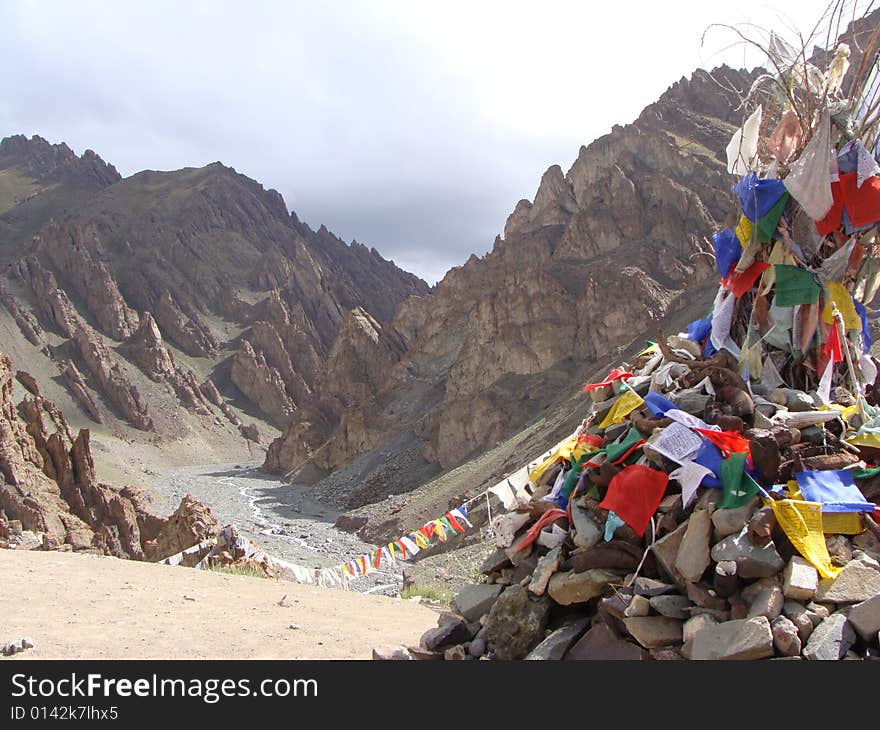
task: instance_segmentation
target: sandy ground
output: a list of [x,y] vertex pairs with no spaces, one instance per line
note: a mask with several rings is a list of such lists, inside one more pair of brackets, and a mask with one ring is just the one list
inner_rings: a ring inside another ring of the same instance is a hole
[[3,577],[3,589],[0,593],[0,644],[27,636],[33,640],[35,648],[1,661],[27,659],[369,659],[372,647],[387,644],[416,644],[423,631],[436,626],[437,613],[415,601],[318,588],[288,582],[157,565],[88,555],[37,551],[0,551],[0,573]]

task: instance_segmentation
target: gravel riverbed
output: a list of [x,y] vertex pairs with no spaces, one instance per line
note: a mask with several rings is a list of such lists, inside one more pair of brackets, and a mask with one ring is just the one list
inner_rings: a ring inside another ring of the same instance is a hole
[[[335,566],[370,552],[375,546],[364,542],[355,535],[336,529],[333,525],[339,513],[334,508],[310,498],[308,486],[289,484],[262,470],[259,463],[230,463],[168,468],[158,473],[153,489],[155,510],[161,514],[169,514],[175,510],[184,494],[189,493],[212,509],[221,524],[234,523],[241,532],[273,556],[310,568]],[[351,582],[350,589],[370,593],[397,594],[402,584],[401,564],[394,569],[386,568]]]

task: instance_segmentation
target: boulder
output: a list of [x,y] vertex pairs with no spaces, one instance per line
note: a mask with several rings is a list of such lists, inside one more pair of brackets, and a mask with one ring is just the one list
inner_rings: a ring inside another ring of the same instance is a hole
[[590,548],[597,544],[603,537],[604,531],[598,524],[590,511],[581,506],[577,502],[573,502],[571,511],[574,530],[573,539],[576,547],[583,548]]
[[747,528],[743,528],[739,533],[725,537],[711,549],[711,559],[717,562],[731,560],[736,562],[739,576],[748,579],[773,576],[784,568],[785,564],[776,549],[772,540],[763,546],[755,545],[750,541]]
[[773,637],[769,621],[765,616],[731,621],[703,628],[693,636],[689,657],[694,660],[747,660],[767,658],[773,656]]
[[719,540],[730,535],[738,533],[747,525],[752,515],[757,509],[759,505],[759,499],[755,497],[745,504],[738,508],[734,509],[716,509],[712,514],[711,518],[715,531],[716,540]]
[[878,632],[880,632],[880,595],[876,595],[851,607],[848,617],[850,622],[860,637],[868,642],[876,640]]
[[626,629],[639,644],[648,649],[668,646],[682,643],[682,631],[683,621],[663,616],[649,616],[647,617],[635,617],[623,619]]
[[616,635],[610,627],[603,623],[593,625],[581,639],[571,647],[565,656],[565,660],[623,660],[628,661],[644,659],[644,650],[634,643],[625,640]]
[[771,621],[771,630],[773,637],[773,642],[776,649],[782,656],[788,657],[799,656],[801,651],[802,645],[798,629],[792,621],[784,616],[780,615]]
[[547,592],[552,599],[562,605],[569,605],[577,603],[583,603],[602,594],[609,583],[620,580],[621,575],[608,571],[597,569],[586,571],[582,573],[576,573],[572,571],[558,572],[551,577],[548,584]]
[[565,656],[572,644],[580,638],[589,624],[589,619],[583,618],[564,625],[551,633],[532,650],[524,659],[529,660],[560,660]]
[[697,509],[691,515],[687,528],[681,541],[675,562],[675,568],[686,581],[695,582],[699,580],[710,564],[710,541],[712,530],[711,516],[707,510]]
[[714,617],[709,614],[699,614],[691,617],[684,622],[683,627],[683,641],[686,643],[690,642],[696,634],[704,628],[716,625],[719,623]]
[[808,601],[812,599],[817,589],[819,577],[816,568],[802,557],[794,555],[787,565],[783,574],[783,591],[785,598],[797,601]]
[[825,619],[816,627],[803,650],[803,657],[810,660],[839,660],[845,657],[850,648],[855,643],[856,635],[845,614],[837,612]]
[[494,647],[497,658],[503,660],[523,659],[544,637],[544,631],[548,622],[551,603],[547,596],[537,597],[530,595],[526,589],[518,585],[507,588],[495,602],[490,611],[486,624],[486,640]]
[[815,595],[815,601],[819,603],[849,604],[862,602],[880,593],[880,572],[872,565],[861,559],[851,561],[845,565],[836,578],[821,580]]
[[452,609],[470,622],[476,622],[485,614],[489,612],[492,606],[503,590],[503,586],[492,584],[468,584],[452,599]]
[[558,569],[562,559],[562,555],[561,548],[557,547],[538,559],[536,568],[528,585],[528,590],[535,595],[543,595],[552,576]]
[[650,607],[662,616],[677,619],[688,619],[690,615],[685,609],[691,605],[691,601],[687,597],[678,595],[662,595],[650,598]]

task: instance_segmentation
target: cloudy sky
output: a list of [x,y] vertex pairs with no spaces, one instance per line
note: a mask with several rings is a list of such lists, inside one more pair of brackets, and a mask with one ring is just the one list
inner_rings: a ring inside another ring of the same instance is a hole
[[808,33],[827,6],[827,0],[703,2],[562,2],[375,0],[340,2],[238,0],[119,2],[115,0],[0,0],[0,68],[4,69],[0,114],[0,137],[22,132],[68,143],[77,153],[91,147],[126,176],[143,169],[175,169],[221,161],[281,192],[289,207],[314,228],[322,223],[346,240],[355,238],[432,282],[472,254],[488,251],[518,199],[533,197],[542,172],[555,162],[567,170],[581,146],[608,132],[613,124],[630,122],[674,81],[699,66],[755,64],[730,32],[712,29],[701,46],[701,35],[710,23],[754,22],[763,27]]

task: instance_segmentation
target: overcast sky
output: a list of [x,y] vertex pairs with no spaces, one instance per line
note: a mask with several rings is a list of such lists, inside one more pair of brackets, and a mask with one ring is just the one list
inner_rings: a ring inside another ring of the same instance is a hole
[[90,147],[127,176],[143,169],[174,169],[220,161],[281,192],[290,208],[316,229],[322,223],[347,241],[356,238],[433,283],[449,268],[489,249],[519,198],[533,198],[542,173],[553,163],[567,171],[581,146],[634,118],[673,82],[700,66],[755,64],[741,46],[723,50],[736,40],[728,31],[711,31],[701,48],[701,34],[709,24],[752,21],[766,27],[810,31],[828,0],[704,2],[558,2],[371,0],[360,2],[180,0],[106,1],[0,0],[0,61],[4,88],[0,101],[0,138],[17,132],[67,142],[78,154]]

